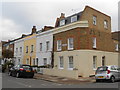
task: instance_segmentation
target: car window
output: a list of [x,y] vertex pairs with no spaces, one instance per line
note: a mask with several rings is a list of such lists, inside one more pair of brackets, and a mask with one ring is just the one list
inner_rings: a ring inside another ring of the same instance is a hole
[[97,71],[107,71],[108,67],[98,67]]
[[112,65],[111,70],[117,70],[117,67],[113,66]]
[[28,70],[32,68],[29,66],[23,66],[22,65],[23,69]]

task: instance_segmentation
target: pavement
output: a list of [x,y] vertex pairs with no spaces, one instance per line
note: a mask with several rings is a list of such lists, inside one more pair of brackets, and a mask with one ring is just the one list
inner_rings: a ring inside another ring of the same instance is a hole
[[45,80],[46,81],[58,83],[63,84],[77,84],[86,83],[90,83],[95,82],[95,77],[80,77],[77,79],[70,78],[55,76],[50,75],[40,74],[36,73],[34,76],[35,79]]

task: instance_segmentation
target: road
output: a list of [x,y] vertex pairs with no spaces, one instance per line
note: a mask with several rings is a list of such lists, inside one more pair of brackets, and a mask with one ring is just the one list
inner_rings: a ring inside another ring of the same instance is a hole
[[8,76],[8,75],[7,73],[3,73],[2,76],[2,88],[118,88],[118,83],[120,82],[110,83],[106,82],[100,83],[87,83],[75,84],[77,85],[73,84],[61,84],[47,81],[35,79],[29,78],[19,78]]

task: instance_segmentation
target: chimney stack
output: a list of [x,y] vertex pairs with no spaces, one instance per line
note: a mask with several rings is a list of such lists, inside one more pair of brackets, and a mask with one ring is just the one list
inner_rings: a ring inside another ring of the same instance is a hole
[[65,18],[65,14],[63,13],[61,13],[60,19],[61,19]]
[[36,26],[33,26],[32,31],[31,35],[32,34],[36,32]]

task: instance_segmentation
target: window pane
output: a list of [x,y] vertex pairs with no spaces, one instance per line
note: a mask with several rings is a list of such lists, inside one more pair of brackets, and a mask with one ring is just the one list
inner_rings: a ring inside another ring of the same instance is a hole
[[77,16],[73,16],[72,18],[71,16],[71,22],[73,22],[77,21]]
[[69,68],[73,68],[73,56],[70,56],[69,59]]
[[61,20],[60,22],[60,26],[65,25],[65,20]]
[[97,17],[95,16],[93,16],[93,25],[96,25],[97,20],[96,22]]
[[60,64],[59,64],[61,69],[62,67],[63,69],[63,57],[62,56],[58,58],[60,58]]

